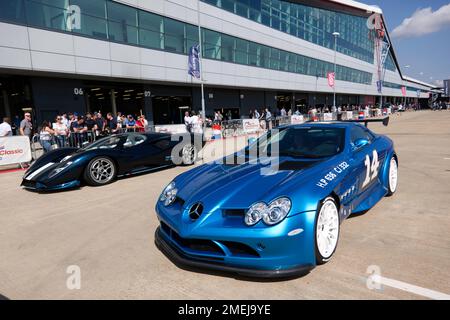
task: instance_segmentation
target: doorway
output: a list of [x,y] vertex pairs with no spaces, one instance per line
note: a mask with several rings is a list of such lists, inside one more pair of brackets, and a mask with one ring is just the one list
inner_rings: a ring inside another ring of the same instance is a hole
[[184,113],[191,110],[192,102],[191,97],[181,96],[153,96],[152,99],[152,103],[154,116],[154,120],[155,124],[159,124],[163,125],[168,124],[180,124],[184,123]]

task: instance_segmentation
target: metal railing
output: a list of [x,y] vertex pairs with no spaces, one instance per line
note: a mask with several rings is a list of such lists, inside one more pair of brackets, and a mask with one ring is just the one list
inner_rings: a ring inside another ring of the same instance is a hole
[[84,132],[71,132],[67,135],[48,135],[42,136],[39,134],[34,135],[31,140],[31,151],[33,160],[35,160],[47,152],[55,149],[67,147],[77,148],[81,148],[99,139],[112,134],[118,134],[130,132],[142,132],[142,133],[155,131],[153,127],[148,127],[147,129],[139,128],[120,128],[112,132],[95,130]]

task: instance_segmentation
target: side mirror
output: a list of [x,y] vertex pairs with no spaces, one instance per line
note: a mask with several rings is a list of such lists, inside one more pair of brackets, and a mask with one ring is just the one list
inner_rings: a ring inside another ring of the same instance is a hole
[[248,139],[248,144],[250,145],[257,141],[257,139],[253,137]]
[[357,140],[356,140],[354,144],[353,151],[358,150],[369,144],[369,140],[362,138]]

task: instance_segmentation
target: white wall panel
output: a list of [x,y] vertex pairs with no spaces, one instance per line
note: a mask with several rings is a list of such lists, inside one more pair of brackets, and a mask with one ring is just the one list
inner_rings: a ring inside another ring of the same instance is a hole
[[76,65],[76,73],[79,74],[97,75],[102,76],[111,76],[111,62],[108,60],[97,59],[93,58],[79,57],[77,56],[75,61]]
[[74,48],[74,52],[76,56],[93,58],[107,60],[111,60],[110,49],[110,43],[106,41],[101,41],[83,37],[73,36]]
[[72,36],[62,33],[49,31],[31,28],[28,29],[30,44],[30,49],[33,51],[39,51],[52,53],[56,53],[68,55],[74,55],[74,48]]
[[27,50],[13,48],[5,47],[0,46],[0,67],[5,68],[10,68],[30,70],[32,66],[31,65],[31,61],[30,52]]
[[76,68],[75,67],[75,57],[72,55],[67,55],[36,51],[32,51],[31,54],[32,60],[33,70],[46,71],[58,72],[75,73]]
[[114,77],[132,78],[137,79],[141,79],[141,66],[138,64],[122,62],[115,61],[111,61],[111,75]]
[[11,24],[4,23],[0,23],[0,46],[8,47],[12,48],[29,49],[29,42],[27,28]]
[[111,60],[116,61],[134,63],[138,64],[139,62],[140,64],[140,48],[132,46],[124,45],[125,44],[110,43],[110,52]]

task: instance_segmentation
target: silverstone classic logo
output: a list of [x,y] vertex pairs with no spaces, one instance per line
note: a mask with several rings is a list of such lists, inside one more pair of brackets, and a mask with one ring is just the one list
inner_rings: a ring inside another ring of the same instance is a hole
[[0,160],[2,160],[4,156],[11,156],[19,154],[23,154],[24,152],[24,150],[22,149],[8,150],[4,145],[0,145]]

